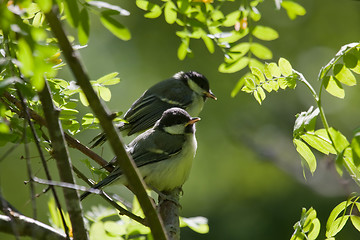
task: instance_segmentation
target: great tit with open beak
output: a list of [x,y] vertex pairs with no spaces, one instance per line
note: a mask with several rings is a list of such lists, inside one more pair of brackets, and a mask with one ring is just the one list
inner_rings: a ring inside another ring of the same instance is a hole
[[[147,185],[157,191],[168,191],[182,186],[188,178],[197,147],[197,142],[195,136],[195,124],[200,118],[190,116],[185,110],[178,108],[172,108],[165,111],[153,127],[135,138],[127,147],[127,151],[130,153],[144,180]],[[116,167],[107,177],[93,186],[92,189],[98,189],[115,182],[125,185],[129,185],[120,167]],[[81,200],[90,194],[90,192],[86,192],[81,195]]]
[[[122,123],[118,125],[120,131],[129,136],[135,133],[141,132],[152,127],[155,123],[161,117],[163,112],[168,109],[174,107],[178,107],[184,109],[192,116],[198,116],[202,109],[207,98],[217,99],[210,89],[208,79],[203,75],[194,71],[176,73],[172,78],[165,80],[156,84],[143,93],[143,95],[133,103],[131,107],[125,114],[123,118],[128,123]],[[106,137],[105,133],[101,133],[90,142],[92,143],[91,148],[102,144],[106,141]]]

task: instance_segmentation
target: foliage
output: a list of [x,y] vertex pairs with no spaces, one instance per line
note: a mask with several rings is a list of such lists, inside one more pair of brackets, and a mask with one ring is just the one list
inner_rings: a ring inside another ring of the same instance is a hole
[[[218,68],[219,72],[228,73],[234,73],[239,72],[247,67],[250,69],[238,82],[235,88],[231,93],[233,97],[239,92],[249,74],[254,74],[252,69],[257,68],[263,72],[265,65],[261,61],[273,59],[273,52],[260,41],[271,41],[276,39],[280,36],[276,30],[268,26],[260,25],[261,15],[258,7],[264,0],[235,1],[231,0],[214,1],[210,0],[164,0],[161,5],[147,0],[137,0],[136,3],[139,8],[147,12],[144,16],[147,18],[159,18],[163,12],[165,21],[169,24],[177,24],[181,30],[177,31],[176,34],[181,40],[177,54],[179,59],[183,60],[188,56],[192,57],[194,54],[190,47],[191,40],[196,40],[201,39],[210,53],[215,53],[215,46],[219,48],[224,55],[224,59]],[[290,19],[294,19],[305,14],[306,10],[296,2],[287,0],[275,0],[277,10],[281,8],[285,9]],[[260,103],[265,95],[262,90],[257,91],[251,91]]]

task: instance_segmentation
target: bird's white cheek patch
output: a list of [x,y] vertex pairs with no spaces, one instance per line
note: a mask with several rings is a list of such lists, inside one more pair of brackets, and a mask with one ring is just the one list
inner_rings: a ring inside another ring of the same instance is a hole
[[185,129],[185,126],[183,124],[179,124],[177,125],[166,127],[164,127],[164,131],[170,134],[174,134],[175,135],[179,134],[183,134]]
[[195,92],[199,94],[199,95],[203,95],[203,92],[206,90],[204,90],[196,84],[193,80],[189,79],[188,82],[189,87]]

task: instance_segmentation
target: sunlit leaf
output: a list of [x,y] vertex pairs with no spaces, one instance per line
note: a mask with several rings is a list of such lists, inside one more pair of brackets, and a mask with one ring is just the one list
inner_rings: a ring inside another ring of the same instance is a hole
[[260,69],[253,67],[250,68],[252,74],[257,78],[259,83],[265,82],[265,78],[263,74]]
[[[281,76],[281,72],[279,67],[275,64],[277,63],[269,63],[271,64],[266,64],[265,67],[265,73],[266,77],[270,76],[271,74],[271,78],[270,79],[274,77],[279,77]],[[268,73],[266,72],[267,70],[268,72]],[[268,74],[269,72],[270,74],[270,75]]]
[[315,172],[316,168],[317,165],[315,156],[314,155],[310,149],[305,143],[300,140],[296,139],[293,139],[293,141],[296,147],[297,152],[299,153],[302,158],[306,163],[306,165],[309,169],[312,174]]
[[210,53],[214,53],[215,49],[214,45],[213,40],[208,37],[205,35],[204,35],[201,37],[205,44],[207,48]]
[[223,63],[219,66],[218,70],[221,72],[226,73],[232,73],[237,72],[241,70],[247,66],[249,62],[249,58],[247,57],[243,57],[238,60],[234,62],[230,63]]
[[[330,214],[330,215],[327,221],[326,228],[327,229],[326,234],[327,237],[331,237],[334,236],[330,231],[332,230],[330,229],[334,227],[334,223],[335,221],[342,212],[347,208],[349,203],[347,201],[343,201],[334,208]],[[329,231],[329,235],[328,233]]]
[[131,37],[130,31],[123,25],[119,22],[110,16],[111,15],[105,14],[103,13],[100,18],[102,24],[112,33],[117,37],[122,40],[129,40]]
[[335,154],[337,153],[331,144],[331,143],[328,139],[318,135],[316,133],[309,133],[311,132],[303,134],[300,137],[309,145],[315,149],[327,155],[330,153]]
[[169,1],[165,3],[164,13],[165,19],[168,24],[172,24],[176,21],[177,17],[176,6],[173,2],[174,1]]
[[336,235],[337,233],[341,231],[347,222],[349,218],[349,215],[344,215],[346,216],[340,217],[333,222],[327,230],[326,233],[326,237],[332,237]]
[[194,217],[190,218],[180,218],[180,227],[187,226],[197,233],[205,234],[209,232],[208,219],[207,219],[203,217]]
[[250,51],[257,57],[260,59],[264,60],[271,59],[273,56],[271,50],[264,46],[264,45],[257,43],[252,43],[250,47]]
[[291,75],[293,71],[292,67],[289,61],[288,61],[284,58],[280,58],[278,62],[279,67],[282,74],[282,75],[287,76]]
[[32,75],[33,75],[34,65],[34,61],[31,48],[25,40],[26,39],[20,38],[18,41],[18,47],[19,45],[18,52],[18,59],[20,62],[21,63],[20,68],[23,74],[28,77]]
[[298,16],[302,16],[306,14],[306,12],[305,8],[301,6],[301,5],[296,2],[292,1],[282,1],[281,4],[282,7],[286,10],[289,17],[289,18],[293,20],[294,19]]
[[353,225],[360,233],[360,216],[351,215],[350,218]]
[[340,98],[344,98],[345,96],[345,92],[341,84],[337,79],[332,76],[326,76],[323,80],[324,86],[327,92],[336,97]]
[[349,143],[345,136],[340,132],[337,130],[333,128],[329,128],[329,131],[336,149],[338,152],[342,152],[343,150],[349,146]]
[[279,36],[278,32],[275,30],[269,27],[258,25],[256,25],[252,32],[253,35],[257,38],[261,40],[268,41],[274,40],[278,38]]
[[355,77],[349,69],[344,66],[346,65],[340,64],[336,64],[334,67],[334,74],[336,79],[340,81],[340,82],[349,86],[354,86],[356,83],[356,79]]
[[80,23],[78,29],[78,35],[79,41],[81,45],[86,45],[88,41],[89,37],[90,29],[90,22],[88,12],[86,8],[83,8],[80,13],[80,17],[79,19]]
[[70,0],[65,0],[63,1],[64,5],[64,9],[67,21],[68,21],[71,26],[75,28],[77,27],[79,22],[79,18],[80,14],[79,15],[78,1]]
[[228,27],[234,26],[237,21],[239,21],[241,13],[241,11],[237,10],[233,12],[232,12],[227,15],[226,16],[224,23],[223,21],[223,26]]

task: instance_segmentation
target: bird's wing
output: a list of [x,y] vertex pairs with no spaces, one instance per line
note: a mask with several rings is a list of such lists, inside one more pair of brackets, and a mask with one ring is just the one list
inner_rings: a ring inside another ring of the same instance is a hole
[[185,108],[192,103],[192,93],[190,89],[184,86],[184,84],[178,80],[170,79],[153,86],[149,89],[136,101],[134,103],[129,110],[124,114],[124,119],[130,123],[126,127],[129,131],[128,135],[141,131],[145,130],[153,126],[155,123],[161,116],[164,111],[170,108],[175,107]]
[[182,149],[185,138],[183,135],[172,135],[162,132],[157,132],[157,134],[149,134],[149,130],[136,138],[129,145],[129,151],[138,167],[157,162],[165,160],[179,153]]

